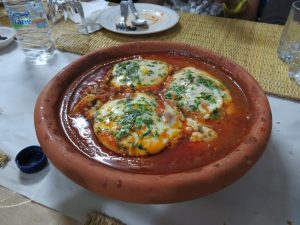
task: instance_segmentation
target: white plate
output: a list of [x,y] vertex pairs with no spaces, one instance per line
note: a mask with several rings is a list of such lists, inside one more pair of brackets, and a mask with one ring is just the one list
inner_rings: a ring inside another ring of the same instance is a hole
[[[136,31],[122,30],[117,30],[115,24],[119,21],[120,15],[120,6],[115,6],[110,8],[102,12],[100,16],[100,24],[105,28],[111,31],[124,34],[137,35],[154,33],[163,31],[168,29],[172,27],[178,23],[179,19],[178,14],[174,11],[168,8],[159,5],[142,3],[137,3],[135,4],[140,16],[144,18],[148,21],[148,28],[143,28],[139,27]],[[134,18],[133,17],[129,9],[129,14],[127,20],[128,25],[132,26],[130,21]]]
[[4,40],[0,40],[0,49],[1,49],[9,45],[14,39],[15,34],[16,34],[14,29],[13,29],[9,27],[0,27],[0,35],[8,38]]

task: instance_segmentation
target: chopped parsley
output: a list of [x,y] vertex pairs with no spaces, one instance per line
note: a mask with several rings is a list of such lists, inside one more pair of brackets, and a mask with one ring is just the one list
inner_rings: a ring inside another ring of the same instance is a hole
[[[148,70],[147,73],[148,76],[150,76],[154,74],[154,71],[150,70]],[[153,80],[150,81],[153,82]]]
[[219,119],[220,115],[220,112],[216,109],[211,113],[210,118],[211,120],[215,120]]
[[160,134],[156,131],[151,135],[154,137],[158,137],[159,135]]
[[195,78],[191,73],[188,73],[187,75],[187,79],[188,79],[190,83],[194,83],[193,82]]
[[210,79],[206,79],[201,76],[197,76],[196,79],[196,83],[198,86],[202,84],[206,87],[210,89],[218,89],[217,85],[211,80]]
[[133,142],[132,144],[131,142],[131,147],[134,148],[138,148],[138,149],[143,151],[146,150],[143,146],[142,144]]
[[172,95],[171,92],[167,92],[166,91],[165,96],[167,99],[172,99]]
[[97,115],[96,114],[95,119],[99,122],[102,122],[103,120],[104,119],[100,117],[96,117],[97,116],[99,115]]
[[182,99],[182,95],[185,94],[186,90],[186,87],[182,85],[179,85],[175,83],[171,85],[165,94],[164,94],[167,99],[173,99],[175,96],[175,100],[179,100]]
[[197,105],[191,105],[189,106],[192,111],[196,111],[198,109]]
[[201,92],[200,94],[200,98],[205,100],[211,103],[216,104],[216,100],[214,96],[210,93],[205,92]]
[[149,130],[143,134],[142,137],[145,137],[151,134],[151,130]]
[[125,137],[129,135],[130,132],[129,129],[125,129],[123,128],[119,130],[115,133],[114,137],[115,136],[117,140],[120,140]]
[[121,77],[120,82],[124,84],[132,84],[134,83],[141,84],[141,82],[139,74],[140,65],[138,60],[128,60],[130,61],[125,61],[118,64],[116,66],[114,70],[113,76],[117,77]]

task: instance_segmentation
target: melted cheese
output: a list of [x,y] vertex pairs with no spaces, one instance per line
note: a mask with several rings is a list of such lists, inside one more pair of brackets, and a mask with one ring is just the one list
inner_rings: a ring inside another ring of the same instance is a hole
[[164,102],[164,109],[158,111],[158,104],[156,98],[150,95],[142,93],[136,93],[133,97],[117,99],[107,102],[99,108],[92,107],[90,114],[94,115],[93,126],[95,132],[100,142],[108,148],[118,153],[133,156],[138,156],[157,153],[170,144],[176,143],[181,134],[182,124],[176,111],[168,104]]
[[138,58],[138,59],[129,60],[125,61],[115,64],[112,70],[112,77],[111,84],[116,87],[120,87],[124,86],[129,87],[136,89],[141,89],[147,87],[154,86],[160,84],[171,71],[171,66],[164,62],[157,60],[151,60]]
[[174,74],[172,81],[165,91],[165,98],[175,102],[179,108],[189,112],[196,112],[201,114],[205,120],[211,117],[226,103],[231,101],[230,91],[219,81],[206,72],[192,67],[187,67]]

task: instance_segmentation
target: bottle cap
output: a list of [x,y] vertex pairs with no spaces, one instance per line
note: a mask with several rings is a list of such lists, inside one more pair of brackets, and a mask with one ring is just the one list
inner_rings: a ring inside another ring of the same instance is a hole
[[15,161],[18,167],[22,172],[27,173],[34,173],[39,171],[43,169],[47,164],[47,159],[46,155],[42,151],[41,147],[37,146],[30,146],[21,150],[17,155],[15,159]]

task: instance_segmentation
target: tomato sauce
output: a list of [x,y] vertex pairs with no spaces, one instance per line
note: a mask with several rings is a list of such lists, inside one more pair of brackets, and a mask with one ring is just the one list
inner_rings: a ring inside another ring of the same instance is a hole
[[[104,65],[100,65],[77,78],[67,90],[61,106],[61,122],[65,132],[71,142],[76,146],[78,150],[90,157],[109,167],[135,173],[154,174],[165,174],[179,172],[201,167],[212,163],[224,157],[232,152],[241,142],[243,138],[248,132],[251,122],[251,114],[250,105],[245,95],[242,90],[232,78],[231,74],[220,68],[195,58],[174,54],[163,53],[159,54],[151,54],[137,55],[132,57],[137,57],[141,56],[145,59],[154,59],[163,61],[173,66],[174,72],[188,66],[199,68],[208,72],[222,82],[229,89],[232,99],[231,107],[235,110],[231,114],[223,116],[217,120],[212,120],[204,121],[207,125],[215,130],[218,134],[218,138],[209,142],[190,142],[188,138],[181,138],[177,144],[167,147],[160,153],[155,155],[139,157],[132,157],[119,155],[106,148],[99,142],[94,133],[91,122],[83,116],[71,117],[70,113],[75,104],[84,96],[91,93],[96,94],[102,102],[106,102],[112,99],[130,94],[131,90],[125,89],[116,89],[109,86],[109,71],[114,64],[131,58],[121,59]],[[165,82],[158,86],[147,90],[155,95],[160,95],[165,85],[169,78],[166,78]]]

